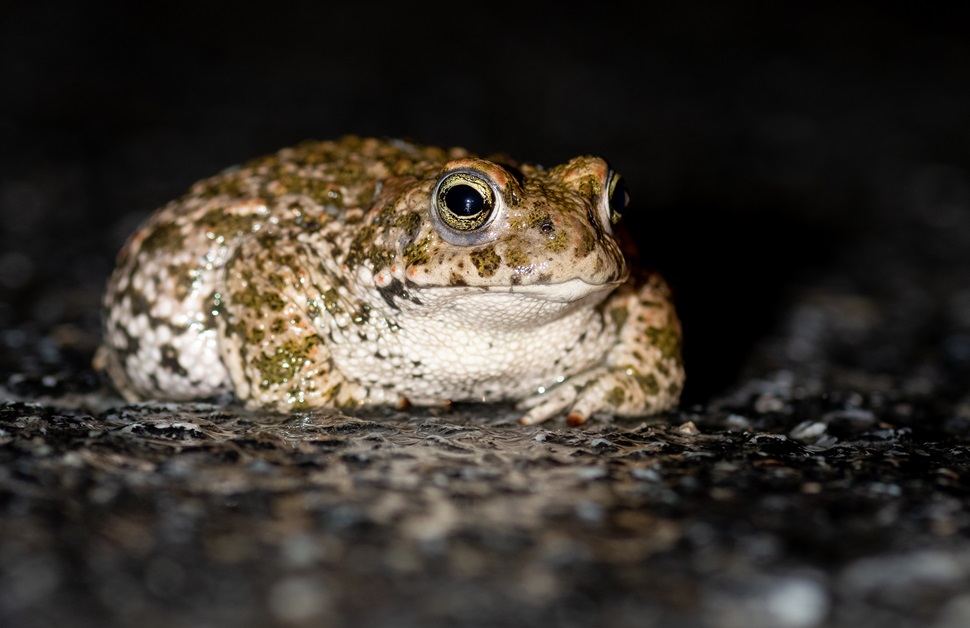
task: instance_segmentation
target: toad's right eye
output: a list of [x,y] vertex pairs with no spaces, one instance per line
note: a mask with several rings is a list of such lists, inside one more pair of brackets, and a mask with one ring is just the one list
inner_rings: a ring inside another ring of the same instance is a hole
[[459,171],[445,176],[438,184],[435,191],[433,210],[446,226],[459,232],[467,232],[479,229],[488,223],[495,209],[495,195],[489,182],[473,172]]

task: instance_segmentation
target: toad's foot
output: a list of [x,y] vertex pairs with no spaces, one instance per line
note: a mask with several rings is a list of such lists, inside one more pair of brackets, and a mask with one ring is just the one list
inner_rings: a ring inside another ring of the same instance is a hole
[[657,377],[641,374],[632,368],[613,368],[599,367],[569,380],[544,394],[531,397],[519,403],[517,408],[529,410],[519,419],[522,425],[532,425],[541,423],[563,412],[567,412],[567,421],[570,425],[577,426],[584,424],[593,413],[600,412],[622,416],[639,416],[653,414],[667,409],[677,404],[682,384],[682,376],[662,387]]

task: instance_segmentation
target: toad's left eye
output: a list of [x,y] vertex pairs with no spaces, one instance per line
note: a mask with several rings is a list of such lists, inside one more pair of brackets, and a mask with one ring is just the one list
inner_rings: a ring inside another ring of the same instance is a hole
[[619,174],[615,172],[611,174],[608,190],[609,220],[612,224],[616,224],[621,218],[622,212],[626,210],[630,202],[630,196],[625,181]]

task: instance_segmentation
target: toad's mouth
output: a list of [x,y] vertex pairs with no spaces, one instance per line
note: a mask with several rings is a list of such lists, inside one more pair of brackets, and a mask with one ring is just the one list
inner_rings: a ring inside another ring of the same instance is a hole
[[568,303],[586,298],[593,294],[610,292],[624,282],[620,281],[613,281],[596,284],[575,278],[566,281],[555,283],[482,287],[476,289],[491,294],[518,295],[550,301]]
[[437,317],[454,322],[456,316],[466,326],[502,332],[532,328],[554,321],[571,312],[600,303],[623,282],[592,283],[576,278],[560,282],[526,285],[488,286],[446,286],[422,288],[411,293],[413,299],[397,301],[401,307],[418,316]]

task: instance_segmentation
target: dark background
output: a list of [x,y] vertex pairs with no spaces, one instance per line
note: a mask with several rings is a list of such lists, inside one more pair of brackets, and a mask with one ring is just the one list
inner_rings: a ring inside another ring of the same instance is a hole
[[97,4],[49,0],[5,8],[0,26],[0,328],[7,355],[37,343],[41,350],[15,367],[45,373],[68,361],[87,363],[96,340],[100,290],[123,240],[150,211],[221,168],[307,138],[331,138],[347,133],[401,137],[552,164],[584,152],[603,155],[628,178],[635,204],[628,217],[647,264],[660,268],[673,283],[687,334],[688,404],[705,401],[734,383],[753,346],[776,329],[789,302],[807,286],[835,283],[842,292],[875,291],[901,273],[917,286],[962,259],[967,206],[970,127],[970,48],[963,19],[943,4],[841,2],[834,4],[679,2],[632,6],[598,3],[588,6],[476,3],[427,6],[412,3],[286,2],[257,5],[188,2]]

